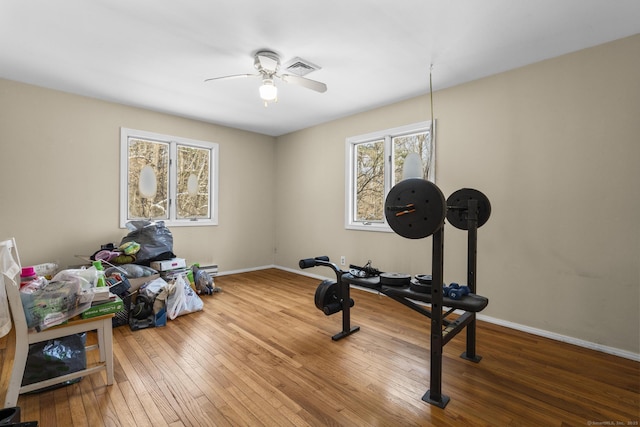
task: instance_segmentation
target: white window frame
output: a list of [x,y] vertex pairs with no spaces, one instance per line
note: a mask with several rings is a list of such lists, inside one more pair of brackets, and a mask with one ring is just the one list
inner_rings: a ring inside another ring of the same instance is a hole
[[[130,138],[135,138],[169,144],[169,219],[162,219],[166,226],[213,226],[218,225],[218,197],[219,145],[215,143],[173,136],[126,128],[121,128],[120,153],[120,228],[126,228],[126,223],[132,220],[139,220],[139,218],[128,219],[128,171],[129,157],[128,143]],[[202,148],[211,150],[211,155],[209,185],[210,218],[194,218],[178,219],[176,202],[177,192],[177,146],[188,146]]]
[[[384,140],[384,154],[385,158],[384,169],[384,199],[392,188],[394,177],[394,166],[392,141],[394,137],[429,131],[431,127],[431,120],[411,124],[347,138],[345,145],[345,175],[346,179],[345,196],[345,229],[384,232],[393,232],[383,214],[383,221],[356,221],[354,211],[356,204],[355,200],[356,194],[355,148],[359,144]],[[435,182],[435,126],[436,122],[434,119],[431,131],[432,149],[432,167],[429,174],[429,180]]]

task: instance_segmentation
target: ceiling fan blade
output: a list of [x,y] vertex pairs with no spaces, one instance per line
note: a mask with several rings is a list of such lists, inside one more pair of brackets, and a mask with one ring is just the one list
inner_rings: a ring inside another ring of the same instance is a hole
[[280,77],[283,81],[297,85],[322,93],[326,92],[327,88],[326,84],[317,81],[294,75],[284,74]]
[[255,77],[259,77],[262,75],[260,74],[237,74],[235,75],[231,75],[219,77],[205,79],[204,82],[213,81],[213,80],[234,79],[240,78]]

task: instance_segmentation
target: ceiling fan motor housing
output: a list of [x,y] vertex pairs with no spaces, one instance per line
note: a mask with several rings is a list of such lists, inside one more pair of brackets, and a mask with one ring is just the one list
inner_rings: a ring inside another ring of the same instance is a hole
[[262,72],[266,72],[270,74],[276,73],[279,67],[280,63],[279,57],[276,53],[272,51],[265,50],[263,51],[258,51],[255,55],[254,66],[258,71]]

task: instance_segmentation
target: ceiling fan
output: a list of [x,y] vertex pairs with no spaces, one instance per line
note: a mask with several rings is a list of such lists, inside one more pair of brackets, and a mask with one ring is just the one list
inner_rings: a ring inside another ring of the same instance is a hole
[[217,80],[222,80],[253,77],[257,77],[262,79],[262,84],[259,89],[260,96],[266,107],[269,102],[277,102],[277,88],[274,81],[274,77],[280,79],[284,82],[300,86],[322,93],[326,92],[327,88],[326,84],[300,76],[292,74],[279,74],[280,62],[279,56],[275,52],[268,50],[259,50],[254,57],[254,66],[258,72],[257,74],[238,74],[205,79],[205,82]]

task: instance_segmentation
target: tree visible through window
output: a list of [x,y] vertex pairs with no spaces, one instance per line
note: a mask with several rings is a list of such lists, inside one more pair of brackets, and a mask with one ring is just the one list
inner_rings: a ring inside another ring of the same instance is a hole
[[435,175],[435,155],[434,142],[431,134],[430,121],[416,124],[382,131],[347,139],[347,200],[346,227],[357,229],[373,229],[391,231],[385,223],[384,210],[384,201],[389,190],[401,180],[406,157],[411,153],[417,153],[422,161],[422,178],[434,181]]
[[384,178],[384,141],[375,141],[358,144],[353,148],[356,150],[356,192],[357,196],[356,201],[356,221],[381,221],[383,216]]
[[169,173],[169,144],[134,138],[130,138],[128,142],[128,201],[127,205],[128,211],[127,216],[128,220],[149,218],[158,219],[169,219],[169,183],[168,179]]
[[210,176],[211,150],[202,148],[179,145],[177,155],[177,219],[194,218],[210,218],[211,214],[210,210],[211,206],[210,201]]
[[128,221],[138,219],[164,220],[169,225],[217,225],[217,194],[216,190],[217,174],[217,144],[143,132],[123,128],[121,132],[121,227]]

